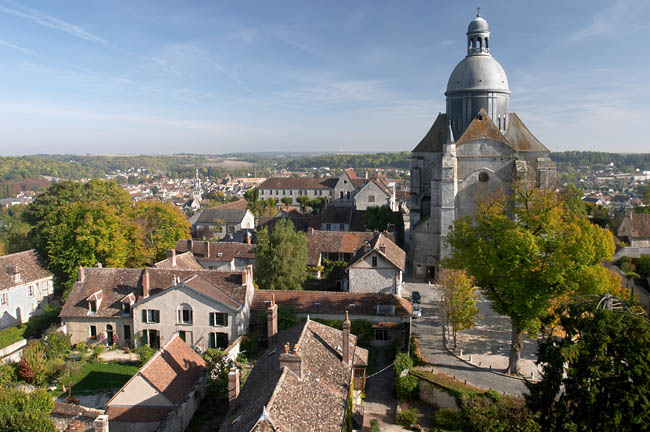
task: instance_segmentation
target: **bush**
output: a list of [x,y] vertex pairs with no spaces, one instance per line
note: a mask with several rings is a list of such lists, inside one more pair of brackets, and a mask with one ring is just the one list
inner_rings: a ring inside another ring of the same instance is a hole
[[107,347],[101,344],[97,344],[97,345],[92,346],[91,350],[92,348],[91,360],[95,361],[99,361],[99,356],[105,352]]
[[241,342],[240,346],[240,350],[245,352],[245,354],[248,359],[252,359],[257,358],[261,351],[259,339],[259,335],[253,332],[244,336]]
[[394,362],[394,366],[395,376],[398,377],[401,375],[404,370],[409,370],[413,368],[413,362],[409,356],[405,353],[400,352],[396,356]]
[[30,393],[26,393],[20,390],[9,387],[4,389],[0,393],[0,431],[25,432],[55,432],[56,428],[50,416],[54,403],[52,398],[44,389],[37,389]]
[[374,419],[370,421],[370,432],[381,432],[378,421],[375,419]]
[[440,428],[444,430],[462,430],[464,425],[463,420],[463,413],[459,411],[454,411],[450,409],[439,409],[434,415],[434,426]]
[[158,351],[148,345],[142,345],[134,350],[134,351],[138,356],[141,365],[144,365],[147,361],[153,357],[153,355]]
[[467,431],[472,432],[538,432],[540,428],[531,412],[527,408],[523,400],[499,395],[493,391],[489,391],[482,394],[472,395],[464,395],[461,400],[461,407],[463,415],[463,422]]
[[82,355],[86,353],[87,350],[88,352],[88,344],[85,342],[79,342],[76,346],[78,352]]
[[414,366],[421,366],[426,364],[426,362],[422,355],[419,344],[419,341],[412,335],[410,339],[410,356]]
[[52,331],[46,336],[44,344],[45,346],[45,352],[46,356],[50,359],[61,358],[65,357],[69,352],[71,347],[70,340],[70,336],[62,333],[63,332]]
[[0,362],[0,387],[4,387],[10,385],[16,381],[16,366],[11,363],[4,363]]
[[398,415],[396,419],[397,423],[406,427],[411,427],[416,424],[418,411],[412,408],[402,410]]
[[397,377],[395,384],[396,392],[398,400],[403,402],[407,402],[414,399],[418,396],[418,378],[412,375],[408,375],[404,377]]

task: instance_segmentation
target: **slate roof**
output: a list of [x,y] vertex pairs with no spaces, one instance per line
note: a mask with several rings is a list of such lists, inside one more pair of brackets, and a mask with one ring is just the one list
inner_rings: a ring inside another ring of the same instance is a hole
[[[127,391],[135,376],[141,376],[158,392],[162,394],[167,400],[177,407],[189,398],[192,389],[204,375],[206,365],[202,357],[175,334],[170,341],[159,351],[117,392],[116,396],[122,392]],[[112,405],[114,397],[107,403],[107,413],[110,421],[139,423],[160,422],[171,412],[172,408],[160,406],[147,406],[148,401],[144,401],[134,406],[116,406]]]
[[[34,249],[26,251],[2,256],[0,256],[0,290],[9,288],[52,276],[52,273],[49,272]],[[22,279],[18,282],[14,282],[13,277],[13,271],[11,276],[8,271],[8,267],[17,266],[20,270]]]
[[633,213],[628,216],[630,224],[630,233],[632,238],[650,238],[650,214],[639,214]]
[[[489,139],[501,142],[518,152],[543,152],[548,153],[549,151],[530,131],[516,113],[510,113],[509,124],[504,136],[482,108],[461,136],[455,138],[457,148],[476,139]],[[448,126],[447,115],[440,113],[436,119],[430,129],[413,151],[415,153],[442,152],[442,147],[447,138]],[[477,117],[480,114],[484,120],[479,121]]]
[[175,258],[176,264],[174,267],[171,257],[161,261],[154,264],[154,268],[171,269],[198,270],[204,269],[197,261],[192,253],[188,251],[188,252],[177,254]]
[[258,189],[333,189],[339,179],[335,178],[325,178],[303,177],[278,177],[276,178],[270,178],[258,186]]
[[[213,260],[219,262],[229,262],[236,258],[255,259],[255,253],[256,245],[236,242],[219,242],[197,241],[193,240],[191,243],[191,252],[197,257],[203,260]],[[178,240],[176,247],[176,251],[181,253],[185,252],[189,252],[190,246],[190,241],[186,240]],[[206,246],[209,242],[209,248]],[[208,253],[205,252],[209,249]]]
[[[352,266],[369,254],[373,251],[375,251],[384,257],[396,267],[402,271],[405,269],[406,252],[394,243],[388,236],[383,233],[377,233],[370,243],[370,248],[367,249],[363,248],[359,249],[355,255],[351,260],[348,268]],[[380,251],[382,246],[384,247],[384,252]]]
[[218,206],[220,207],[208,208],[202,211],[195,223],[197,225],[215,223],[221,223],[231,225],[240,224],[246,214],[247,210],[245,209],[241,209],[223,208],[223,206]]
[[88,304],[86,299],[98,291],[103,299],[93,317],[119,317],[122,313],[121,299],[132,293],[138,302],[143,299],[142,292],[142,276],[145,271],[149,272],[150,284],[150,296],[160,293],[166,289],[176,285],[173,278],[176,276],[185,281],[198,274],[212,285],[212,289],[201,291],[216,301],[222,301],[224,294],[239,304],[244,304],[246,296],[246,286],[242,286],[242,277],[241,272],[223,272],[212,270],[179,270],[151,268],[147,269],[101,268],[84,268],[85,277],[83,281],[75,283],[60,314],[61,317],[88,317]]
[[[290,431],[310,431],[325,432],[342,430],[353,367],[342,362],[342,331],[309,320],[304,323],[278,334],[271,342],[269,348],[262,356],[251,372],[239,396],[233,403],[219,431],[246,432],[253,430],[269,430],[263,428],[270,426],[275,430]],[[280,367],[279,356],[286,342],[293,346],[297,344],[302,357],[303,375],[302,379],[287,369]],[[351,351],[357,364],[367,364],[368,350],[356,347],[356,337],[350,334]]]
[[407,300],[394,294],[372,293],[357,293],[321,291],[260,290],[256,290],[251,307],[251,311],[257,313],[265,313],[267,306],[266,302],[270,302],[274,295],[277,304],[294,308],[298,314],[314,314],[323,313],[344,315],[345,311],[349,311],[351,316],[360,315],[372,316],[377,315],[377,305],[390,305],[395,306],[395,316],[408,317],[412,316],[412,304]]
[[376,233],[370,232],[352,232],[312,230],[307,232],[307,265],[317,266],[321,253],[332,252],[336,252],[353,254],[362,247],[365,241],[370,241]]

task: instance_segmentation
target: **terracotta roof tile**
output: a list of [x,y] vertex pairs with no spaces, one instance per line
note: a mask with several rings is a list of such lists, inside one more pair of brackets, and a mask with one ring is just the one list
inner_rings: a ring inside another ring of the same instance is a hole
[[[16,285],[20,285],[52,276],[52,273],[49,272],[35,250],[30,250],[3,256],[0,256],[0,289],[7,289]],[[8,267],[17,267],[20,269],[21,281],[15,282],[8,272]]]
[[191,242],[191,249],[195,257],[205,260],[213,260],[219,262],[228,262],[236,258],[255,259],[255,251],[256,245],[236,242],[215,242],[188,240],[178,240],[176,247],[177,252],[184,252],[189,251]]
[[633,213],[629,216],[630,222],[631,236],[634,238],[650,238],[650,214],[639,214]]
[[376,233],[370,232],[356,232],[328,231],[314,230],[307,233],[307,247],[308,251],[307,264],[314,266],[319,264],[319,260],[321,253],[332,253],[336,252],[354,254],[366,241],[370,241]]
[[168,258],[154,264],[154,268],[171,269],[198,270],[204,269],[197,261],[192,253],[188,251],[188,252],[177,254],[175,258],[176,263],[175,267],[172,263],[172,259]]
[[295,177],[278,177],[276,178],[270,178],[258,186],[258,189],[333,189],[338,179],[334,178]]

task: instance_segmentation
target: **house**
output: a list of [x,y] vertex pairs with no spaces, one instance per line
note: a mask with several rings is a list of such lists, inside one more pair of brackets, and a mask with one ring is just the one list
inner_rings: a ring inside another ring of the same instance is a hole
[[617,235],[620,239],[628,243],[632,247],[650,247],[650,214],[640,214],[632,213],[624,218],[618,230]]
[[237,271],[252,265],[254,268],[255,262],[255,253],[256,245],[250,243],[251,236],[247,236],[248,243],[230,242],[222,241],[216,242],[189,240],[178,240],[176,247],[176,253],[192,253],[196,261],[205,269],[224,271]]
[[333,178],[295,177],[279,177],[268,179],[258,186],[260,200],[265,200],[273,198],[279,201],[286,197],[291,198],[291,205],[296,206],[300,205],[296,198],[300,196],[305,196],[310,199],[319,198],[329,200],[333,199],[334,189],[337,179]]
[[364,184],[364,180],[358,177],[353,168],[343,169],[343,173],[339,177],[334,189],[334,195],[335,197],[334,204],[338,206],[353,206],[354,202],[353,198],[355,194]]
[[90,342],[135,346],[145,344],[158,348],[176,335],[201,352],[208,348],[224,348],[247,331],[250,317],[250,307],[253,297],[253,269],[249,267],[239,272],[224,272],[204,270],[142,269],[131,269],[94,267],[79,269],[79,275],[60,314],[62,322],[73,343]]
[[195,258],[191,251],[177,254],[175,249],[169,249],[167,252],[167,258],[154,264],[154,268],[169,269],[194,270],[200,270],[204,268]]
[[[307,234],[307,264],[319,279],[322,271],[318,268],[322,266],[324,258],[334,261],[343,261],[348,262],[355,253],[362,247],[364,243],[371,240],[376,234],[372,232],[359,232],[327,231],[315,230],[309,227]],[[340,289],[344,288],[344,281],[340,281]]]
[[[220,428],[219,432],[280,431],[306,431],[339,432],[344,430],[345,420],[352,408],[351,390],[362,391],[365,384],[368,351],[356,346],[356,337],[350,333],[350,322],[347,318],[341,331],[308,319],[303,323],[283,332],[271,335],[268,349],[256,364],[240,393],[238,371],[233,371],[229,376],[229,392],[230,408]],[[270,304],[269,315],[271,320],[277,320],[277,304]],[[277,329],[277,321],[271,327]]]
[[372,240],[364,243],[363,247],[358,249],[355,255],[351,259],[346,271],[348,275],[348,291],[353,292],[372,292],[389,293],[401,295],[402,276],[405,268],[406,252],[399,247],[385,233],[377,233]]
[[192,226],[192,232],[194,237],[200,237],[209,239],[214,238],[222,239],[228,234],[232,234],[241,231],[254,229],[255,225],[255,220],[254,216],[247,208],[247,201],[242,200],[203,210]]
[[110,432],[152,432],[156,431],[181,432],[185,430],[205,393],[205,362],[195,351],[178,336],[174,335],[106,404]]
[[366,210],[370,207],[379,207],[386,206],[392,211],[398,211],[397,205],[395,187],[389,187],[387,181],[382,177],[373,177],[358,190],[354,196],[354,208],[357,210]]
[[0,256],[0,329],[25,323],[32,316],[43,312],[53,291],[53,276],[45,267],[34,249],[22,252]]
[[372,345],[394,344],[396,340],[406,342],[409,336],[409,331],[412,313],[412,306],[411,302],[399,296],[391,294],[369,293],[357,293],[322,291],[257,290],[251,308],[251,328],[260,330],[264,334],[269,334],[269,325],[266,312],[272,302],[280,306],[284,306],[295,310],[297,317],[330,320],[343,320],[347,311],[351,320],[366,320],[371,322],[375,337]]

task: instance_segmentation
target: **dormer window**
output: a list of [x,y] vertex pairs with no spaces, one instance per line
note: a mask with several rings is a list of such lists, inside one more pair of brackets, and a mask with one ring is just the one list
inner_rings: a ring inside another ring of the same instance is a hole
[[97,312],[97,301],[95,300],[90,300],[88,301],[88,305],[89,313],[93,314]]
[[131,305],[128,303],[123,303],[122,306],[122,313],[125,315],[129,315],[131,312]]

